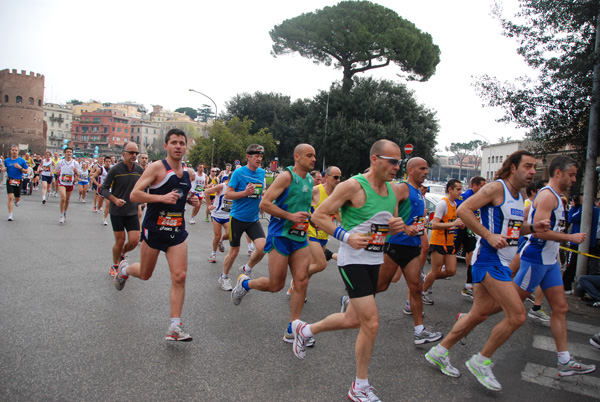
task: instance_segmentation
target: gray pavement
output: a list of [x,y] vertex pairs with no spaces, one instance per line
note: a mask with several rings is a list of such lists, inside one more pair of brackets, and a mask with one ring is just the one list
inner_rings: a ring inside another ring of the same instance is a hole
[[[224,255],[219,252],[217,265],[207,262],[212,236],[212,225],[199,219],[197,225],[188,225],[189,266],[183,318],[186,329],[195,337],[192,343],[174,343],[163,341],[169,321],[169,298],[170,280],[165,258],[161,256],[153,277],[147,282],[132,278],[121,292],[116,291],[108,274],[113,241],[112,228],[103,226],[101,213],[92,213],[91,196],[87,204],[78,204],[75,195],[64,226],[59,226],[58,198],[53,198],[43,207],[39,190],[22,198],[21,206],[14,209],[15,222],[6,222],[6,192],[0,189],[0,243],[2,247],[0,294],[0,337],[0,401],[122,401],[206,400],[217,401],[343,401],[354,378],[354,344],[356,329],[320,334],[302,362],[281,339],[290,314],[285,289],[275,295],[251,291],[239,306],[232,305],[228,292],[220,290],[217,283]],[[500,315],[487,320],[468,337],[467,346],[456,345],[451,351],[451,363],[461,371],[460,378],[445,377],[422,357],[431,345],[415,347],[412,342],[412,318],[401,313],[407,289],[403,281],[376,297],[380,313],[380,327],[368,378],[383,401],[534,400],[556,401],[578,397],[581,401],[600,397],[600,373],[560,379],[556,376],[556,359],[549,327],[530,320],[494,355],[494,373],[505,389],[497,393],[484,389],[467,370],[463,362],[479,350]],[[468,311],[471,303],[459,295],[465,276],[465,266],[460,262],[457,277],[434,284],[434,306],[425,306],[425,324],[445,333],[449,332],[459,311]],[[325,271],[311,280],[302,318],[311,323],[339,310],[339,300],[344,290],[333,260]],[[598,312],[570,296],[569,340],[571,352],[585,362],[599,364],[600,352],[588,344],[589,335],[600,327]],[[267,256],[255,270],[254,276],[267,274]],[[241,252],[232,272],[249,259]],[[139,260],[139,248],[127,256],[129,261]],[[332,240],[329,247],[336,250],[338,241]]]

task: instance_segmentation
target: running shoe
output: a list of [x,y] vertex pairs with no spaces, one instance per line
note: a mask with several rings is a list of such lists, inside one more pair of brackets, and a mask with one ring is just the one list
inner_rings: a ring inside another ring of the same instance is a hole
[[94,206],[92,210],[92,212],[97,213],[98,211],[96,207]]
[[42,200],[42,204],[45,205],[46,204],[46,200],[44,197]]
[[423,330],[419,335],[415,334],[414,337],[414,344],[416,345],[420,345],[426,343],[431,343],[435,342],[439,340],[444,336],[441,332],[430,332],[424,329]]
[[293,292],[294,288],[293,283],[293,278],[290,282],[289,288],[287,290],[286,294],[287,296],[291,296]]
[[247,280],[251,279],[247,275],[241,274],[238,278],[236,284],[231,293],[231,299],[234,304],[235,305],[239,305],[247,292],[243,287],[242,283],[246,280]]
[[324,253],[326,260],[327,261],[331,260],[333,256],[333,252],[330,250],[326,248],[324,251]]
[[14,202],[15,207],[19,207],[20,201],[16,202]]
[[232,289],[231,281],[229,277],[224,278],[221,275],[218,281],[220,285],[220,288],[225,291],[231,291]]
[[461,290],[461,295],[471,300],[473,299],[473,293],[472,289],[469,289],[463,288],[462,292]]
[[124,260],[126,259],[126,255],[125,254],[121,254],[118,261],[119,263]]
[[114,278],[116,276],[117,272],[118,265],[111,265],[110,269],[109,270],[109,275]]
[[529,302],[533,304],[535,303],[535,295],[536,294],[532,293],[530,294],[526,297],[525,302]]
[[408,299],[403,310],[403,313],[407,315],[412,315],[412,310],[410,305],[410,301],[409,303]]
[[209,222],[209,217],[207,216],[205,220],[207,222]]
[[248,250],[248,256],[252,256],[253,252],[253,250]]
[[56,199],[57,197],[57,192],[54,192],[53,195]]
[[597,302],[589,302],[585,304],[590,307],[600,308],[600,301],[595,301]]
[[103,226],[108,226],[108,223],[106,219],[104,219],[102,223]]
[[340,313],[342,313],[346,312],[350,300],[349,296],[345,295],[346,296],[342,296],[340,302],[341,306]]
[[179,341],[188,342],[193,340],[193,339],[190,334],[184,332],[182,323],[179,325],[168,330],[165,340],[168,341]]
[[563,364],[557,363],[558,369],[558,373],[559,377],[569,376],[581,374],[586,374],[596,371],[596,365],[587,365],[579,362],[575,360],[571,359],[567,364]]
[[426,360],[440,369],[443,374],[453,377],[459,377],[460,373],[457,369],[450,364],[449,357],[449,352],[447,352],[443,355],[439,355],[436,351],[436,347],[434,345],[425,356]]
[[574,294],[573,290],[565,290],[564,293],[566,295],[570,295]]
[[85,204],[86,203],[85,199],[82,199],[81,203]]
[[239,270],[241,274],[246,275],[250,278],[252,273],[252,269],[248,267],[248,270],[245,269],[246,265],[243,265],[239,267]]
[[433,305],[434,303],[434,301],[430,299],[428,295],[427,294],[423,294],[422,297],[423,304],[429,305]]
[[225,250],[225,248],[223,242],[224,241],[220,241],[218,247],[218,248],[220,252],[224,252]]
[[211,253],[212,254],[208,257],[208,261],[211,263],[216,263],[217,260],[216,255]]
[[[483,363],[478,363],[478,355],[474,354],[465,364],[469,370],[477,379],[482,385],[491,390],[496,391],[500,391],[502,388],[500,384],[496,379],[492,371],[492,368],[494,365],[491,360],[487,360]],[[559,373],[560,376],[560,370]]]
[[[294,340],[294,336],[292,332],[288,332],[289,326],[288,326],[284,332],[283,341],[283,342],[293,344]],[[308,347],[313,347],[315,343],[315,341],[314,337],[311,337],[307,339],[306,340],[305,346]]]
[[7,222],[8,221],[13,221],[13,215],[11,212],[8,216]]
[[380,400],[374,393],[374,388],[370,385],[363,389],[355,389],[354,381],[348,393],[348,398],[353,401],[358,402],[380,402]]
[[306,340],[300,331],[308,324],[302,321],[297,319],[292,322],[292,332],[294,336],[293,347],[293,351],[296,357],[300,359],[304,359],[306,354]]
[[61,214],[61,215],[59,219],[59,224],[64,224],[65,222],[65,216]]
[[550,317],[542,310],[541,309],[536,311],[535,312],[532,308],[528,310],[528,316],[543,322],[547,322],[550,321]]
[[189,221],[190,224],[195,224],[196,222],[194,218],[192,216]]
[[600,332],[595,334],[590,338],[590,340],[589,341],[591,345],[598,349],[600,349]]
[[116,274],[113,279],[114,284],[117,290],[121,290],[124,288],[126,281],[128,278],[128,276],[124,276],[122,275],[122,271],[123,267],[127,267],[128,266],[128,262],[126,260],[122,260],[118,266]]

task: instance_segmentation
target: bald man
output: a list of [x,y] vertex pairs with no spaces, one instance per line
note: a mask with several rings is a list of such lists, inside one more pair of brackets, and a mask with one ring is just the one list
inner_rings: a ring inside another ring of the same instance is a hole
[[428,173],[428,165],[426,161],[418,156],[410,159],[407,165],[407,171],[408,179],[396,185],[399,191],[398,206],[398,216],[402,218],[406,225],[405,230],[393,236],[388,236],[384,250],[384,261],[380,268],[377,292],[386,291],[395,275],[397,281],[403,273],[404,275],[410,294],[403,312],[408,315],[413,315],[414,327],[414,344],[418,345],[437,341],[444,336],[441,332],[424,330],[423,317],[422,281],[420,271],[421,237],[425,232],[425,203],[420,188]]
[[237,283],[231,294],[232,300],[235,305],[239,305],[247,291],[254,289],[262,291],[277,292],[284,288],[288,265],[296,288],[290,298],[290,320],[285,332],[291,334],[291,322],[299,319],[304,303],[308,281],[308,271],[310,260],[310,254],[307,238],[314,180],[309,173],[313,168],[316,161],[316,156],[314,148],[307,144],[299,144],[294,151],[294,166],[287,167],[283,173],[277,177],[263,197],[259,207],[271,216],[264,252],[269,253],[269,277],[262,277],[251,280],[249,276],[242,274],[238,277]]

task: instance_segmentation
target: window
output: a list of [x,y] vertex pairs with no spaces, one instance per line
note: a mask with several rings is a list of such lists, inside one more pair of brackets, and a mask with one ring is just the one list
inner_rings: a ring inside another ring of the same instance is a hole
[[87,133],[89,129],[89,127],[87,126],[82,126],[82,131],[83,133]]
[[16,103],[18,104],[22,104],[23,101],[21,96],[17,96],[16,99]]
[[86,135],[82,135],[81,137],[82,141],[88,141],[88,136]]
[[488,157],[488,165],[490,162],[490,157]]
[[44,112],[44,116],[47,116],[47,112],[45,110]]
[[121,133],[119,132],[121,132],[121,128],[119,126],[117,129],[117,132]]
[[112,141],[116,140],[115,139],[114,135],[112,138]]
[[38,106],[41,107],[42,105],[42,104],[41,100],[38,100]]
[[9,101],[9,97],[10,96],[6,95],[4,97],[4,102],[8,103]]
[[30,97],[28,100],[28,104],[30,105],[34,105],[34,98]]
[[103,132],[106,133],[108,132],[108,127],[103,127]]
[[503,161],[503,157],[501,155],[500,157],[500,163],[504,162]]
[[121,141],[120,137],[117,137],[117,141]]
[[125,128],[125,133],[128,133],[129,131],[129,129],[127,128]]

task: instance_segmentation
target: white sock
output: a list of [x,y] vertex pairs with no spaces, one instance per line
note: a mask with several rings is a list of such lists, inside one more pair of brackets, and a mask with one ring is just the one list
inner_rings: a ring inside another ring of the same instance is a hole
[[306,326],[302,328],[301,333],[306,339],[307,339],[313,336],[314,335],[310,329],[310,324],[307,324]]
[[177,317],[178,318],[171,318],[170,321],[170,328],[173,328],[180,325],[181,323],[181,319]]
[[478,353],[477,356],[477,362],[481,364],[483,364],[487,361],[492,359],[491,358],[481,355],[481,353]]
[[571,360],[569,351],[564,351],[562,352],[558,352],[558,360],[560,364],[566,364]]
[[414,326],[414,334],[417,335],[421,334],[424,329],[424,325],[421,324],[421,325]]
[[229,276],[222,273],[221,276],[221,278],[225,279],[229,278]]
[[355,379],[354,388],[358,390],[367,388],[369,385],[368,379],[359,379],[357,378]]
[[436,344],[435,350],[437,354],[442,356],[448,353],[448,349],[447,349],[440,344],[438,344],[437,346]]
[[126,268],[129,266],[125,265],[121,270],[121,273],[122,277],[128,277],[126,270]]

